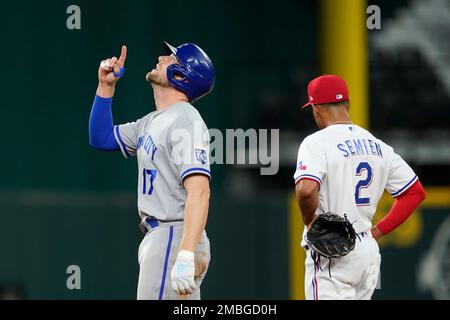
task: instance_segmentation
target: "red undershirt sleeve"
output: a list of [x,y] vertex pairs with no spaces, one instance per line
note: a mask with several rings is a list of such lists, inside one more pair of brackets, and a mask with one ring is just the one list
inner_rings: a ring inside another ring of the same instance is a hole
[[418,179],[417,179],[415,183],[410,186],[409,188],[396,198],[390,210],[387,214],[382,220],[378,222],[377,226],[383,235],[387,234],[396,228],[404,222],[414,211],[425,198],[425,192],[423,187]]

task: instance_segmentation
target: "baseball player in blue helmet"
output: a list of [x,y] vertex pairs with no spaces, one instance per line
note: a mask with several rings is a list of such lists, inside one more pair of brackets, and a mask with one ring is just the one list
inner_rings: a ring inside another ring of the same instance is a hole
[[[196,45],[191,43],[184,44],[176,48],[165,42],[162,43],[166,54],[175,56],[179,63],[171,65],[167,67],[167,75],[169,82],[172,86],[185,93],[191,102],[193,102],[207,94],[211,91],[214,85],[215,77],[215,72],[214,67],[210,59],[202,49]],[[185,81],[186,78],[190,81]]]
[[138,258],[140,268],[137,292],[137,299],[200,299],[200,286],[206,274],[210,259],[210,245],[205,229],[208,214],[210,190],[209,181],[211,176],[209,162],[209,137],[208,130],[200,114],[191,104],[212,91],[215,80],[215,69],[207,54],[199,47],[191,42],[175,47],[164,41],[163,46],[166,54],[159,57],[155,68],[146,74],[146,78],[153,88],[156,110],[132,122],[114,126],[111,105],[117,82],[124,74],[127,48],[123,45],[120,58],[113,57],[102,61],[98,71],[99,82],[89,121],[90,146],[103,151],[120,150],[125,158],[137,155],[138,169],[138,211],[141,221],[140,226],[145,235],[139,247]]

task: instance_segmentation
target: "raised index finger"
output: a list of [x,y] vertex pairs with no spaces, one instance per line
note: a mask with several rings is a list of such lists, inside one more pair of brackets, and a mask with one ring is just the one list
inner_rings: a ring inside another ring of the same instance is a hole
[[123,67],[125,63],[127,52],[127,47],[124,45],[123,45],[121,50],[121,54],[119,58],[119,63],[120,67]]

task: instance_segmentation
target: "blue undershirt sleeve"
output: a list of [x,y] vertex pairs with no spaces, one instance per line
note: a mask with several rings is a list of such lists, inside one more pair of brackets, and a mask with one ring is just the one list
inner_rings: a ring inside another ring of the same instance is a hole
[[115,151],[120,149],[113,132],[114,127],[111,104],[112,106],[112,98],[103,98],[96,95],[92,107],[89,122],[89,140],[90,146],[96,149],[104,151]]

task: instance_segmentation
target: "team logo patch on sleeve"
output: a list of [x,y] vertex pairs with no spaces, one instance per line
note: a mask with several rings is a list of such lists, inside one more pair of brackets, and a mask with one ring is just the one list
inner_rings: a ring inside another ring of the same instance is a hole
[[205,149],[197,149],[196,147],[195,151],[196,159],[202,164],[206,164],[207,162],[207,153]]
[[303,161],[300,161],[298,164],[298,169],[301,170],[306,170],[307,168],[307,166],[303,164]]

